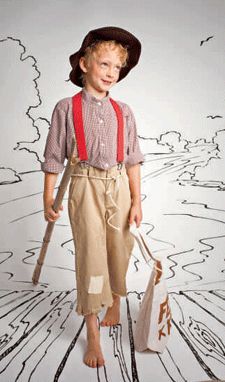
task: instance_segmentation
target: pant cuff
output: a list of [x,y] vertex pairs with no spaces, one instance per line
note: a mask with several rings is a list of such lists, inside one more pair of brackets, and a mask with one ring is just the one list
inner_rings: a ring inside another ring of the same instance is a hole
[[76,311],[78,315],[82,315],[84,316],[90,314],[97,314],[101,312],[104,307],[112,307],[113,303],[113,300],[111,300],[111,302],[102,303],[99,307],[87,309],[83,308],[82,305],[78,304],[77,305],[75,311]]

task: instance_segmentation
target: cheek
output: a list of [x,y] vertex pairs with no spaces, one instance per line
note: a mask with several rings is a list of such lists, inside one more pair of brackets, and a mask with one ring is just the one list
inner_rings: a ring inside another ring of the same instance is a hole
[[116,72],[118,73],[115,73],[115,80],[117,81],[119,78],[120,73]]
[[94,73],[93,71],[94,76],[98,77],[102,76],[103,72],[103,70],[99,68],[97,69],[95,69]]

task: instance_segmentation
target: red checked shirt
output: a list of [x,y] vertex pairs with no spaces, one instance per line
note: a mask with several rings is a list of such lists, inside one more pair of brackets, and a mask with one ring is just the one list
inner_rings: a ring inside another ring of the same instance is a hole
[[[84,88],[82,88],[82,102],[84,130],[88,157],[88,163],[92,166],[105,170],[109,169],[117,164],[117,128],[118,126],[116,114],[109,99],[110,95],[108,91],[104,98],[99,99],[92,95]],[[71,152],[72,140],[75,136],[73,120],[72,103],[72,97],[68,97],[60,100],[56,104],[52,114],[51,123],[46,142],[44,153],[45,160],[41,164],[41,170],[44,172],[59,173],[64,170],[64,161],[69,158]],[[144,156],[141,151],[139,145],[135,120],[133,113],[128,105],[120,101],[116,101],[122,109],[124,120],[124,161],[126,168],[136,164],[144,162]]]

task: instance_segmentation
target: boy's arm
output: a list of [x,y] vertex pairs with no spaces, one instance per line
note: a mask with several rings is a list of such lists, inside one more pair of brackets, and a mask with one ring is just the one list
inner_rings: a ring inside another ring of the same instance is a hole
[[135,221],[136,222],[136,226],[139,227],[142,219],[141,197],[141,180],[140,165],[139,163],[135,165],[130,167],[126,170],[128,176],[131,198],[131,207],[129,215],[129,224],[131,224]]
[[[54,203],[54,197],[53,197],[55,185],[57,180],[58,174],[59,173],[53,173],[45,172],[44,185],[43,200],[44,210],[44,214],[45,220],[52,222],[56,220],[60,217],[60,214],[55,212],[52,207]],[[60,205],[60,210],[62,210],[64,206]]]
[[140,149],[138,138],[137,131],[136,123],[134,115],[129,106],[128,109],[128,118],[127,122],[128,134],[128,144],[127,159],[125,165],[127,174],[129,179],[129,183],[131,198],[132,202],[129,217],[129,224],[132,224],[135,220],[137,227],[139,227],[142,219],[141,198],[141,165],[144,161],[144,156]]
[[[61,107],[61,102],[59,101],[54,108],[51,119],[51,123],[46,142],[44,153],[44,160],[41,164],[41,168],[45,175],[44,178],[44,189],[43,196],[44,214],[45,220],[50,221],[55,221],[60,215],[54,211],[52,207],[54,203],[54,198],[53,196],[58,174],[62,172],[64,168],[64,162],[66,155],[66,115],[65,111]],[[61,205],[60,207],[61,211],[63,208]]]
[[46,173],[59,173],[63,172],[64,168],[64,162],[66,157],[67,145],[66,122],[67,124],[66,117],[66,113],[61,107],[61,101],[59,101],[54,108],[52,115],[51,120],[50,128],[47,137],[44,152],[44,160],[41,164],[41,170]]

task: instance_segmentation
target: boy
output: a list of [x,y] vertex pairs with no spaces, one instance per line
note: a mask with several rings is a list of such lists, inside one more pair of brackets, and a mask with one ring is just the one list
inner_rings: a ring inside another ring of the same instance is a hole
[[[117,82],[124,78],[138,62],[141,50],[141,44],[132,34],[118,27],[103,27],[89,32],[85,38],[79,51],[70,56],[71,67],[70,80],[76,85],[82,87],[81,96],[81,109],[74,107],[72,97],[63,98],[55,106],[44,153],[45,159],[41,167],[45,174],[44,192],[43,196],[45,219],[53,222],[61,215],[53,210],[53,193],[58,174],[63,171],[65,158],[69,158],[72,138],[75,134],[78,154],[85,149],[88,160],[77,162],[69,187],[68,210],[75,247],[76,276],[77,286],[77,303],[76,312],[80,315],[84,315],[87,329],[87,348],[84,358],[84,363],[91,367],[103,366],[105,361],[101,350],[99,330],[97,324],[97,315],[104,305],[108,308],[100,326],[109,326],[118,324],[120,315],[120,296],[126,296],[126,274],[134,240],[129,230],[129,225],[135,221],[138,227],[142,219],[140,188],[140,165],[145,159],[140,150],[134,117],[129,105],[117,100],[118,112],[109,95],[109,89]],[[85,141],[81,151],[80,132],[76,132],[75,116],[80,114]],[[124,127],[122,131],[121,122]]]

